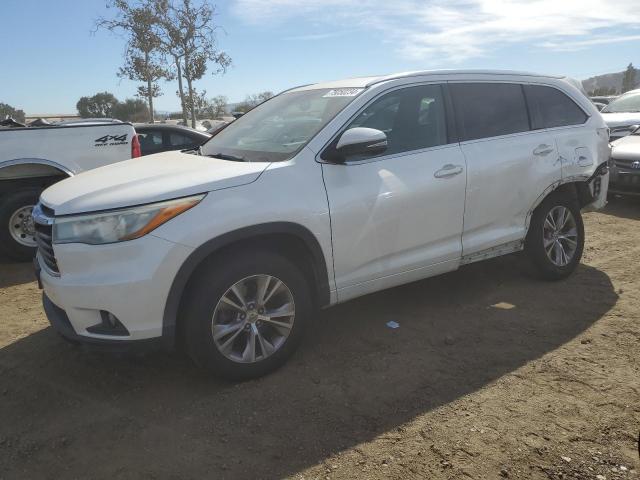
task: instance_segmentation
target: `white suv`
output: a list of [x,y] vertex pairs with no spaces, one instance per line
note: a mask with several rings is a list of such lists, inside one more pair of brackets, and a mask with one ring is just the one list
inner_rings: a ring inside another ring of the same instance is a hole
[[39,248],[36,265],[44,290],[44,307],[53,326],[66,337],[77,341],[120,346],[161,341],[167,346],[182,345],[196,362],[226,377],[245,378],[261,375],[281,365],[295,350],[314,310],[369,293],[457,269],[461,265],[524,249],[543,277],[556,280],[571,274],[581,258],[584,236],[581,208],[604,206],[608,182],[608,129],[594,105],[563,78],[511,72],[436,71],[344,80],[295,88],[266,101],[224,129],[195,152],[168,152],[103,167],[61,182],[45,190],[34,213]]

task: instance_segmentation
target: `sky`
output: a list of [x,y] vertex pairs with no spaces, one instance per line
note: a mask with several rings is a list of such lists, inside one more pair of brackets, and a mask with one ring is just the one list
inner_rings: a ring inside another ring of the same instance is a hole
[[[246,95],[266,90],[277,92],[297,85],[335,79],[417,70],[451,68],[489,68],[531,71],[566,75],[581,79],[598,74],[621,71],[631,62],[640,67],[640,10],[634,0],[403,0],[218,0],[216,21],[222,28],[218,36],[219,47],[232,57],[233,65],[225,75],[209,75],[197,82],[195,87],[211,96],[224,95],[232,102],[242,101]],[[124,39],[105,31],[92,32],[96,17],[113,15],[113,11],[105,7],[106,0],[0,0],[1,21],[0,38],[0,101],[24,110],[28,114],[74,113],[77,99],[102,91],[110,91],[122,100],[135,95],[137,83],[116,76],[124,50]],[[178,111],[177,86],[175,82],[161,82],[162,96],[156,99],[156,110]]]

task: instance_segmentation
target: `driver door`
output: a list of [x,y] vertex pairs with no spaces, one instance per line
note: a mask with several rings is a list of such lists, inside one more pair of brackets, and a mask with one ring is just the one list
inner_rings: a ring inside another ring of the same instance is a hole
[[379,155],[347,157],[344,163],[323,163],[322,168],[330,209],[336,283],[340,302],[363,294],[455,269],[461,259],[466,177],[466,164],[458,143],[450,142],[443,86],[435,84],[398,88],[380,96],[365,108],[346,128],[365,127],[385,131],[388,142],[387,150]]

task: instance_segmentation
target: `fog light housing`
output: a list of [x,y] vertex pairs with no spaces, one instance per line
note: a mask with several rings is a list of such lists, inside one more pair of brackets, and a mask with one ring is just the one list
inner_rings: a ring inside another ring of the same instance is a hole
[[128,336],[131,334],[115,315],[110,312],[102,310],[100,311],[101,323],[87,328],[87,332],[95,334],[117,336]]

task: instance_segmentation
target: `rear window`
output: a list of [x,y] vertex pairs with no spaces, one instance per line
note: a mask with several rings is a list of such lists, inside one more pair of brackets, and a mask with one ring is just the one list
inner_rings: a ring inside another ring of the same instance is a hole
[[517,84],[497,83],[453,83],[450,87],[461,129],[461,140],[472,140],[516,133],[528,131],[530,127],[525,100],[521,85]]
[[584,112],[575,102],[562,92],[555,88],[545,86],[533,85],[527,85],[524,87],[530,112],[532,125],[532,129],[540,129],[583,124],[587,120],[587,116]]

